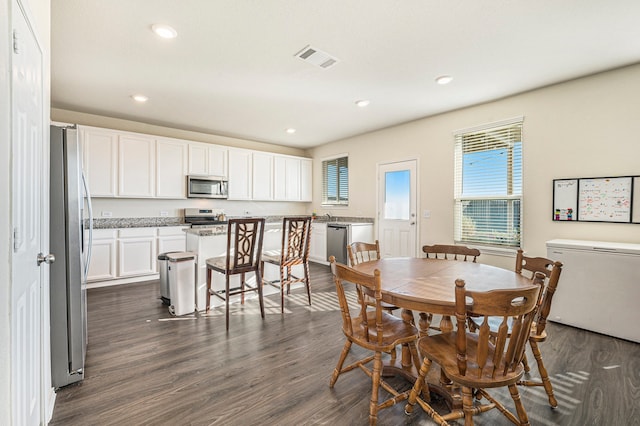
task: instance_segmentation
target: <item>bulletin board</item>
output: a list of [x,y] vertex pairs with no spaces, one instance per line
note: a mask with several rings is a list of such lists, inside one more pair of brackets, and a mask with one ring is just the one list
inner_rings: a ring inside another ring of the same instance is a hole
[[[553,184],[553,221],[562,221],[610,222],[615,223],[640,223],[640,176],[622,176],[620,177],[578,178],[564,179],[554,179]],[[634,200],[638,205],[634,207]]]

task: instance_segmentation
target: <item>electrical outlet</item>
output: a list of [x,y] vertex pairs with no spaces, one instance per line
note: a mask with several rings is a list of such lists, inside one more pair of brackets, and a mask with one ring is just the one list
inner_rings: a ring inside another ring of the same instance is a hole
[[112,212],[110,211],[101,211],[101,217],[110,218],[112,217]]
[[160,211],[160,217],[167,217],[168,215],[168,211]]

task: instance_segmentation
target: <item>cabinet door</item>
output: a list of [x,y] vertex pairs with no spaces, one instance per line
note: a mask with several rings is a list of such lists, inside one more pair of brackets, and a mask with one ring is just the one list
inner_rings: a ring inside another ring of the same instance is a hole
[[186,198],[186,182],[187,158],[187,143],[180,141],[160,139],[156,141],[156,197],[161,198],[167,198],[182,199]]
[[[110,230],[93,230],[93,239],[91,253],[91,258],[89,266],[87,281],[90,282],[115,279],[116,277],[116,231]],[[85,231],[85,237],[84,241],[87,245],[89,240],[88,235],[89,231]]]
[[274,157],[273,155],[259,152],[255,152],[253,155],[253,200],[273,200],[273,167]]
[[309,159],[302,159],[300,165],[301,166],[300,173],[300,187],[301,201],[306,202],[312,202],[312,167],[313,161]]
[[208,175],[209,162],[208,147],[206,144],[200,143],[189,143],[189,156],[188,173],[198,175]]
[[229,150],[229,169],[228,173],[229,177],[228,188],[228,198],[234,200],[250,200],[252,196],[252,155],[251,151],[245,150]]
[[155,139],[136,135],[119,135],[119,188],[118,195],[124,197],[141,197],[139,198],[152,197],[155,195]]
[[115,197],[117,193],[118,164],[117,160],[118,148],[117,133],[105,129],[101,129],[86,127],[80,127],[80,138],[83,150],[83,168],[88,181],[89,186],[92,197]]
[[227,148],[220,146],[213,145],[208,147],[208,175],[215,176],[226,177],[228,176],[227,165]]
[[312,224],[312,228],[310,240],[310,248],[309,259],[319,263],[327,264],[327,248],[326,239],[327,227],[325,223],[318,223],[314,221]]
[[300,201],[300,160],[301,159],[281,156],[276,156],[274,164],[274,182],[275,194],[274,199],[281,201]]
[[118,239],[118,276],[123,277],[152,274],[157,272],[157,261],[155,238],[151,237],[140,237],[136,238],[122,238]]

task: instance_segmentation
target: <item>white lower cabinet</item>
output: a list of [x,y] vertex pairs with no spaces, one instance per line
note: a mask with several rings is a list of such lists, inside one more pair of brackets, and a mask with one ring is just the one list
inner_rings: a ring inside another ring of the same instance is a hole
[[186,235],[183,230],[187,227],[178,226],[174,227],[158,227],[107,229],[95,229],[93,235],[92,254],[87,281],[91,283],[111,281],[115,283],[123,283],[144,280],[146,276],[150,279],[157,279],[158,269],[157,257],[159,253],[174,251],[185,251],[186,245]]
[[156,235],[156,228],[132,228],[130,229],[122,229],[119,231],[118,246],[118,277],[126,277],[153,274],[157,272]]
[[[87,281],[91,282],[115,279],[117,278],[116,263],[116,248],[117,230],[109,229],[98,229],[93,231],[93,239],[91,253],[91,259]],[[85,244],[88,244],[88,234],[85,234]]]
[[327,227],[326,223],[318,223],[313,220],[311,233],[310,244],[309,260],[313,261],[317,263],[328,264],[327,259]]

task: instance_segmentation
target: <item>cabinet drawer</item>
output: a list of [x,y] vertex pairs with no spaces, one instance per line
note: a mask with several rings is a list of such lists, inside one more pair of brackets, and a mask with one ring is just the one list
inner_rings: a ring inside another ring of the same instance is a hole
[[184,231],[185,229],[189,229],[189,227],[187,226],[179,226],[177,227],[159,227],[158,230],[158,236],[184,236],[186,235]]
[[155,237],[157,228],[151,227],[147,228],[127,228],[118,230],[119,236],[118,234],[119,238],[123,238],[136,237],[134,238],[143,237],[148,237],[152,238]]

